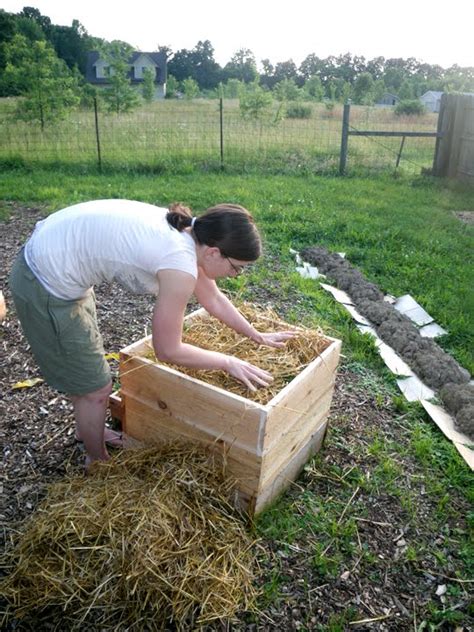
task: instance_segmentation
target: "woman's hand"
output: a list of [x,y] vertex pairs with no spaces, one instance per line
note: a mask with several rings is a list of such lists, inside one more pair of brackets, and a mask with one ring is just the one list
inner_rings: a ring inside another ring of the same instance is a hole
[[286,342],[298,333],[294,331],[281,331],[279,332],[271,332],[263,333],[259,332],[257,337],[254,338],[255,342],[262,345],[278,348],[284,347]]
[[228,373],[240,381],[252,391],[256,391],[257,389],[254,385],[265,387],[269,386],[273,379],[270,373],[236,357],[228,356],[225,369]]

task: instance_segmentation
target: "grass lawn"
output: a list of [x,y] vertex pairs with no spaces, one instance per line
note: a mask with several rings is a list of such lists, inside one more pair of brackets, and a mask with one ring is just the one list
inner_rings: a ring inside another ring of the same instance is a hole
[[[98,126],[102,164],[106,167],[147,168],[156,172],[185,173],[194,170],[219,170],[221,162],[221,137],[223,142],[223,162],[228,170],[276,173],[335,173],[338,168],[342,121],[342,104],[329,109],[322,103],[308,102],[309,118],[290,118],[284,115],[285,106],[275,100],[263,119],[253,120],[242,119],[238,99],[224,99],[221,131],[218,99],[195,99],[193,100],[164,100],[144,105],[129,113],[116,114],[99,111]],[[47,124],[42,132],[38,123],[20,121],[15,118],[16,97],[0,99],[0,162],[35,165],[56,164],[94,167],[97,162],[97,138],[94,113],[92,109],[73,110],[66,119]],[[418,116],[397,116],[392,108],[353,105],[351,109],[350,126],[352,130],[412,131],[436,132],[437,114],[428,113]],[[363,169],[394,169],[401,142],[400,138],[379,139],[352,136],[349,141],[348,172]],[[401,166],[403,170],[413,173],[432,166],[435,142],[433,138],[409,138],[404,145]]]
[[[16,206],[44,208],[46,213],[83,200],[98,198],[129,198],[164,205],[181,200],[198,212],[220,201],[238,202],[253,211],[264,237],[266,255],[250,274],[224,282],[225,289],[244,299],[272,302],[287,320],[322,326],[328,334],[342,338],[344,356],[338,389],[347,400],[366,392],[352,407],[334,409],[334,423],[324,450],[306,467],[302,480],[259,518],[254,528],[263,541],[260,554],[262,596],[260,605],[277,627],[267,629],[288,629],[288,620],[299,621],[294,629],[338,631],[354,628],[355,622],[372,618],[362,629],[393,630],[449,630],[473,624],[473,614],[466,605],[472,580],[472,518],[473,482],[470,470],[417,404],[406,404],[369,340],[359,333],[346,313],[313,281],[300,279],[288,249],[318,245],[341,252],[384,292],[397,296],[410,293],[449,333],[438,343],[474,374],[473,225],[461,222],[454,213],[474,210],[474,190],[418,177],[394,179],[390,177],[352,178],[199,174],[158,176],[116,173],[97,175],[21,169],[4,170],[0,177],[0,219],[6,219]],[[428,573],[433,591],[415,596],[417,605],[396,622],[390,609],[382,610],[383,596],[397,582],[398,598],[404,601],[404,577],[407,591],[420,591]],[[372,617],[360,614],[357,604],[367,602],[369,588],[377,606]],[[348,584],[360,573],[359,582],[350,605],[345,605]],[[311,599],[324,602],[326,589],[328,608],[320,604],[317,617]],[[438,584],[446,589],[441,596],[435,594]]]
[[[303,282],[295,273],[289,249],[319,244],[333,251],[345,251],[349,261],[360,268],[369,280],[377,284],[385,292],[397,296],[409,293],[450,333],[439,342],[466,368],[474,374],[474,294],[472,290],[473,254],[473,226],[459,221],[453,213],[459,211],[474,210],[474,194],[472,189],[445,186],[437,181],[419,178],[395,180],[389,177],[343,179],[339,178],[271,176],[232,176],[192,174],[185,176],[162,176],[111,174],[102,176],[69,174],[65,172],[17,169],[3,172],[0,178],[0,200],[43,205],[50,211],[84,200],[98,198],[130,198],[165,205],[177,200],[185,202],[198,212],[213,204],[223,200],[241,203],[254,213],[265,237],[267,251],[280,260],[279,282],[283,285],[296,284],[316,302],[308,318],[324,320],[336,311],[321,291],[312,283]],[[255,282],[264,282],[266,274],[264,260]],[[238,280],[228,285],[236,290],[247,282]],[[3,203],[0,213],[8,214],[8,207]]]

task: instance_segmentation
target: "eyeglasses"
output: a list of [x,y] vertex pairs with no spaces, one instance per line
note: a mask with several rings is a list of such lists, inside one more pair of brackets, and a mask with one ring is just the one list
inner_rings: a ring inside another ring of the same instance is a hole
[[224,255],[224,256],[227,260],[236,274],[236,275],[240,275],[244,270],[244,267],[246,266],[240,265],[235,265],[228,256]]

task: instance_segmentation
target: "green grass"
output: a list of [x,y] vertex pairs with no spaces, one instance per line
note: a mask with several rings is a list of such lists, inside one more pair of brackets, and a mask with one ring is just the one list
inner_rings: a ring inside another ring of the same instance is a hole
[[[319,244],[333,251],[345,251],[349,260],[385,292],[398,296],[409,293],[449,332],[439,343],[474,374],[474,295],[472,291],[473,227],[462,223],[453,215],[453,211],[474,210],[473,189],[451,186],[430,179],[350,178],[267,176],[224,176],[220,174],[163,175],[159,177],[148,175],[113,173],[102,175],[80,174],[66,170],[46,171],[20,168],[3,171],[0,177],[0,199],[42,205],[50,211],[84,200],[98,198],[129,198],[165,205],[177,200],[185,202],[197,211],[223,200],[241,203],[254,213],[265,237],[267,252],[278,261],[278,270],[269,278],[265,264],[261,265],[252,283],[276,283],[279,295],[297,290],[303,298],[302,312],[323,323],[335,323],[335,331],[344,331],[355,353],[367,354],[367,344],[360,345],[349,317],[315,284],[296,275],[289,247],[298,249]],[[295,319],[301,318],[296,303],[293,309]],[[243,278],[238,284],[249,284],[252,280]],[[9,211],[0,205],[0,215]]]
[[[221,168],[219,101],[197,99],[192,101],[167,100],[145,105],[130,113],[119,115],[99,112],[99,133],[103,168],[152,170],[156,173],[187,173],[197,170],[213,171]],[[263,171],[270,173],[335,173],[338,168],[343,106],[338,105],[331,112],[321,103],[311,103],[312,116],[308,119],[278,119],[280,104],[274,102],[273,111],[265,122],[244,120],[240,115],[238,100],[224,100],[222,131],[225,169],[236,172]],[[38,124],[18,121],[14,116],[15,98],[0,99],[0,164],[27,164],[37,166],[71,165],[79,168],[94,169],[98,160],[94,111],[85,109],[71,112],[67,119],[48,125],[42,133]],[[398,118],[390,108],[352,106],[350,122],[352,129],[422,131],[436,131],[437,115],[429,114],[417,117]],[[382,141],[361,137],[350,137],[348,169],[354,171],[364,169],[394,169],[400,145],[400,138],[387,138]],[[431,167],[434,150],[434,138],[410,138],[406,142],[402,158],[402,169],[411,172]]]

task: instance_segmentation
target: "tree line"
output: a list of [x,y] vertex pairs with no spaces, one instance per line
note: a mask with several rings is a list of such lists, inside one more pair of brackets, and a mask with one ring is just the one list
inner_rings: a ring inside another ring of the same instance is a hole
[[[332,103],[349,99],[358,104],[374,104],[387,92],[406,100],[415,99],[428,90],[474,92],[474,67],[462,67],[454,65],[446,69],[438,65],[422,63],[413,58],[390,58],[378,57],[369,60],[349,53],[321,58],[311,52],[298,67],[291,59],[274,64],[268,59],[261,60],[261,70],[257,71],[257,62],[251,50],[245,48],[239,49],[223,67],[215,61],[213,46],[209,40],[198,41],[194,48],[174,51],[169,46],[157,46],[157,50],[166,53],[168,64],[167,96],[171,97],[183,94],[188,97],[221,95],[230,98],[242,98],[243,94],[250,93],[263,102],[265,92],[280,101],[316,100]],[[126,68],[126,58],[133,48],[125,42],[108,42],[90,35],[78,20],[73,20],[71,26],[55,25],[35,7],[25,7],[17,14],[0,11],[0,96],[22,95],[34,79],[33,67],[36,62],[35,73],[41,65],[52,93],[60,87],[69,103],[78,97],[78,88],[84,81],[88,51],[99,50],[124,71],[116,73],[116,83],[122,76],[122,85],[116,87],[116,93],[128,91],[123,79]],[[110,108],[119,110],[122,105],[109,93]],[[135,102],[130,91],[124,101]],[[152,78],[148,78],[146,90],[151,91]],[[19,71],[19,60],[23,60],[23,71]],[[60,84],[53,84],[59,78]]]

